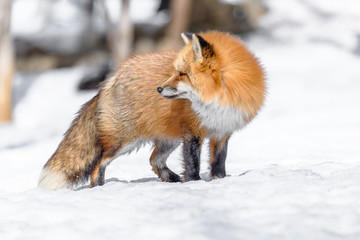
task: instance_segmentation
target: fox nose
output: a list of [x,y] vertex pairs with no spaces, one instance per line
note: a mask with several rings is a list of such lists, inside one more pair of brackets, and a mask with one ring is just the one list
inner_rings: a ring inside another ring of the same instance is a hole
[[159,87],[157,89],[158,93],[161,93],[163,90],[163,88]]

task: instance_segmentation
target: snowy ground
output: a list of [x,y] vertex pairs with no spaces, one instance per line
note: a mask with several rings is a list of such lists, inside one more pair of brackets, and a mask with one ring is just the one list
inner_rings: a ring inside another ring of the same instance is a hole
[[[268,73],[269,93],[266,105],[256,120],[242,131],[235,134],[230,142],[227,163],[228,178],[209,182],[207,176],[207,153],[202,154],[202,181],[175,184],[159,182],[150,168],[148,160],[150,153],[149,146],[134,154],[117,159],[108,168],[106,175],[107,183],[101,187],[73,190],[47,191],[36,187],[39,174],[43,165],[54,151],[79,107],[96,93],[79,93],[74,89],[84,68],[56,70],[38,74],[18,74],[15,83],[15,120],[12,124],[0,125],[0,217],[0,239],[218,239],[360,239],[360,57],[354,53],[357,47],[356,34],[360,34],[360,3],[353,1],[271,0],[269,4],[271,11],[262,24],[265,31],[249,40],[249,45],[261,60]],[[180,152],[170,155],[169,166],[181,173]]]

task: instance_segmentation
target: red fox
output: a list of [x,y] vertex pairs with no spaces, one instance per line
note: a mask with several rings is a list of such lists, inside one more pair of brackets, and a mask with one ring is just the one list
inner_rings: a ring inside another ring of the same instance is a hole
[[[105,82],[96,96],[83,106],[56,151],[45,165],[40,176],[39,187],[54,190],[62,188],[70,188],[80,183],[85,183],[90,177],[90,187],[104,184],[105,167],[116,157],[130,152],[146,143],[151,143],[155,146],[150,158],[151,167],[162,181],[173,182],[199,180],[200,160],[200,151],[205,138],[209,138],[210,152],[210,170],[211,178],[222,178],[226,176],[225,163],[229,138],[233,132],[242,128],[254,118],[263,104],[266,92],[264,72],[258,61],[238,38],[228,33],[210,31],[197,34],[184,33],[180,34],[187,45],[178,53],[173,51],[136,56],[124,61],[116,74]],[[182,177],[170,170],[166,164],[167,157],[182,143],[185,172]]]

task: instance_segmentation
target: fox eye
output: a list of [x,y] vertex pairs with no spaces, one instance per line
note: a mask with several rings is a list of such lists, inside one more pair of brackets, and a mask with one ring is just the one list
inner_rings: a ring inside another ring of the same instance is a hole
[[183,72],[179,72],[179,76],[183,76],[187,75],[187,74]]

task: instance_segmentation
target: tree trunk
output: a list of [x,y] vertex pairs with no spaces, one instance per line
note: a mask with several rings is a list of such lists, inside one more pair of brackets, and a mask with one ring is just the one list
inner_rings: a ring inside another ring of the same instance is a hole
[[11,4],[11,0],[0,0],[0,122],[7,122],[11,121],[12,117],[11,111],[12,105],[11,99],[12,85],[12,80],[15,70],[14,57],[14,53],[10,33],[10,26]]
[[190,20],[191,12],[193,1],[189,0],[173,0],[170,5],[171,13],[171,23],[167,26],[164,40],[161,44],[163,49],[179,49],[184,45],[181,39],[180,34],[188,29]]
[[120,45],[119,46],[118,45],[120,54],[119,59],[122,60],[130,56],[132,47],[133,37],[134,31],[133,26],[130,20],[130,1],[128,0],[122,0],[122,8],[121,19],[120,34],[119,41]]
[[130,20],[130,0],[121,0],[122,4],[121,13],[121,23],[113,23],[108,12],[106,5],[104,1],[102,1],[106,19],[107,23],[107,36],[109,45],[113,56],[117,63],[126,58],[130,56],[131,52],[134,34],[134,28]]

